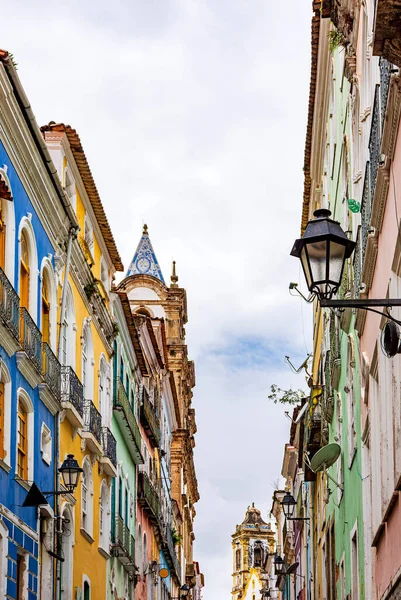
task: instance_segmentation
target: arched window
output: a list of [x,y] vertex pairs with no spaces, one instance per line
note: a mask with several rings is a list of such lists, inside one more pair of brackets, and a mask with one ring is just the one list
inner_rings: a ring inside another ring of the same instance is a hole
[[20,249],[20,299],[21,307],[26,307],[29,311],[29,299],[30,277],[30,273],[29,262],[30,264],[28,243],[25,230],[23,230],[21,234]]
[[8,541],[8,537],[9,533],[7,528],[3,521],[0,521],[0,598],[4,598],[6,593],[7,571]]
[[38,282],[38,266],[36,242],[35,237],[30,218],[24,217],[20,223],[19,236],[19,258],[20,262],[19,267],[19,287],[20,305],[28,310],[35,323],[37,322]]
[[137,553],[138,558],[139,572],[141,574],[143,574],[142,547],[142,533],[141,524],[138,524],[137,543],[137,549],[138,555]]
[[13,285],[14,282],[14,274],[15,252],[14,246],[15,238],[15,226],[14,203],[12,199],[12,191],[10,182],[7,175],[7,169],[5,166],[0,169],[0,183],[2,181],[8,191],[11,195],[11,199],[8,196],[0,198],[0,266]]
[[101,487],[100,501],[99,510],[99,546],[108,552],[108,547],[110,526],[110,522],[109,515],[110,517],[109,500],[109,489],[107,483],[103,480]]
[[93,492],[92,469],[89,458],[85,457],[83,465],[83,469],[81,485],[81,528],[91,536],[92,536],[93,526]]
[[62,521],[61,525],[62,537],[61,544],[62,542],[62,555],[64,559],[64,562],[60,563],[61,575],[61,600],[70,600],[72,595],[72,582],[73,560],[74,530],[74,526],[72,513],[70,508],[67,504],[62,512]]
[[26,392],[20,388],[17,393],[17,450],[16,473],[22,480],[33,480],[33,451],[34,453],[33,406],[31,400]]
[[242,570],[241,569],[241,550],[239,547],[236,551],[236,568],[235,566],[236,571]]
[[139,308],[135,311],[135,314],[144,316],[149,317],[151,317],[151,313],[150,312],[147,308],[143,307]]
[[73,296],[70,286],[68,286],[67,293],[67,297],[62,329],[61,334],[61,360],[62,364],[71,366],[75,369],[75,332],[74,328],[75,320],[75,310]]
[[94,361],[93,356],[93,347],[90,323],[87,319],[84,323],[82,337],[82,382],[84,390],[84,398],[87,399],[93,400],[93,365]]
[[257,546],[254,551],[254,567],[261,567],[262,565],[262,551],[260,547],[258,546]]
[[143,575],[146,571],[147,567],[147,539],[146,532],[144,532],[143,537],[143,547],[142,566],[142,571]]
[[9,372],[5,366],[4,362],[1,362],[0,369],[0,458],[10,466],[10,434],[11,412],[11,380]]
[[83,588],[84,592],[83,596],[83,600],[90,600],[90,585],[88,581],[85,581],[84,584]]
[[48,280],[48,276],[46,272],[44,272],[43,275],[41,301],[42,299],[42,304],[41,308],[42,312],[41,318],[42,328],[42,341],[49,343],[50,339],[50,288]]

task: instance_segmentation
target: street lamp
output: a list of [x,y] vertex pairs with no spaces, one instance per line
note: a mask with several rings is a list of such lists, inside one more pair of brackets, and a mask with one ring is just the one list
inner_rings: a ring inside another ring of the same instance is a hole
[[285,574],[286,569],[285,568],[285,564],[283,558],[279,555],[277,553],[274,559],[274,563],[275,575],[280,575]]
[[[69,493],[73,493],[78,485],[80,475],[84,470],[80,467],[73,454],[68,454],[66,458],[58,470],[62,477],[64,486]],[[54,493],[44,492],[44,494],[48,493],[50,495]]]
[[180,596],[176,597],[171,597],[171,600],[185,600],[187,597],[189,593],[189,587],[185,584],[183,584],[180,589]]
[[318,299],[322,307],[335,308],[360,308],[377,313],[400,325],[401,323],[389,314],[378,311],[373,307],[384,307],[401,306],[401,299],[350,299],[342,300],[332,299],[338,291],[340,286],[345,263],[355,249],[356,243],[348,239],[338,222],[331,219],[331,212],[326,209],[319,209],[314,212],[314,219],[308,222],[303,237],[296,240],[290,254],[300,259],[309,291],[311,295],[308,300]]
[[308,222],[305,232],[302,238],[296,240],[290,255],[300,258],[309,291],[320,299],[331,299],[337,292],[341,282],[345,261],[351,254],[355,247],[355,242],[349,240],[338,222],[330,219],[331,212],[326,209],[319,209],[314,212],[315,219]]
[[286,520],[309,520],[309,517],[293,517],[296,505],[296,501],[292,495],[287,491],[283,498],[281,502]]
[[65,489],[52,491],[41,491],[35,483],[33,482],[22,505],[24,507],[40,506],[48,503],[47,497],[52,496],[64,495],[68,493],[73,494],[78,485],[80,473],[84,472],[72,454],[68,454],[66,458],[58,470],[62,477]]

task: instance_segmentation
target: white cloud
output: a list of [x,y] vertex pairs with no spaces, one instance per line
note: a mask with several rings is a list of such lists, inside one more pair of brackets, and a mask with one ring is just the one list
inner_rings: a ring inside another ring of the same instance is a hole
[[[289,254],[293,240],[299,233],[303,177],[302,170],[309,81],[310,39],[310,0],[290,0],[286,3],[263,0],[107,0],[59,2],[21,0],[7,5],[1,44],[16,55],[19,74],[40,124],[52,120],[68,122],[78,130],[127,268],[146,220],[158,259],[168,281],[172,257],[176,260],[180,282],[187,289],[189,310],[188,346],[196,362],[197,382],[194,398],[198,421],[196,460],[201,495],[196,526],[196,555],[206,576],[205,599],[214,600],[229,598],[231,582],[231,534],[252,500],[265,512],[270,508],[271,483],[280,473],[283,447],[290,427],[281,407],[269,405],[266,399],[270,383],[302,382],[293,379],[282,359],[288,353],[296,361],[304,358],[310,339],[311,311],[288,294],[288,282],[299,280],[299,265]],[[238,351],[237,361],[230,350]]]

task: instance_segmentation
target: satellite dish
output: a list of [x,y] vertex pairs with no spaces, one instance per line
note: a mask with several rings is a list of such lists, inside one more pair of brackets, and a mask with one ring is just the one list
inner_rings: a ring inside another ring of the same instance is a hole
[[311,459],[311,470],[316,473],[322,471],[324,471],[335,463],[339,457],[341,453],[341,448],[339,444],[335,443],[332,443],[322,447]]
[[296,572],[299,565],[299,562],[296,562],[289,566],[289,567],[286,573],[286,575],[290,575],[295,573]]
[[384,353],[388,358],[392,357],[401,352],[400,336],[400,332],[398,326],[392,321],[388,320],[386,323],[381,335],[381,345]]
[[294,422],[295,422],[296,425],[301,419],[304,414],[305,413],[308,406],[308,402],[304,402],[306,403],[304,405],[298,414]]

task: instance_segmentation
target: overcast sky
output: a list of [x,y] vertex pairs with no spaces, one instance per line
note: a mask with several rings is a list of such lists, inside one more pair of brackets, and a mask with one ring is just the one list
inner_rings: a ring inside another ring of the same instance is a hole
[[198,426],[195,455],[201,499],[197,506],[195,560],[199,560],[206,579],[203,600],[229,600],[231,587],[231,536],[252,501],[268,516],[274,482],[280,475],[284,444],[288,439],[290,424],[282,408],[269,404],[267,397],[271,383],[304,387],[303,376],[293,376],[283,359],[286,354],[299,366],[311,346],[311,308],[288,294],[288,282],[300,280],[298,261],[288,256],[294,239],[299,236],[303,177],[302,172],[309,84],[311,0],[65,0],[61,2],[46,0],[4,2],[0,46],[14,53],[19,74],[40,125],[52,120],[71,124],[79,133],[126,268],[128,267],[145,221],[165,279],[169,280],[171,260],[176,259],[180,284],[187,289],[189,310],[187,334],[190,355],[196,362],[196,387],[193,394]]

